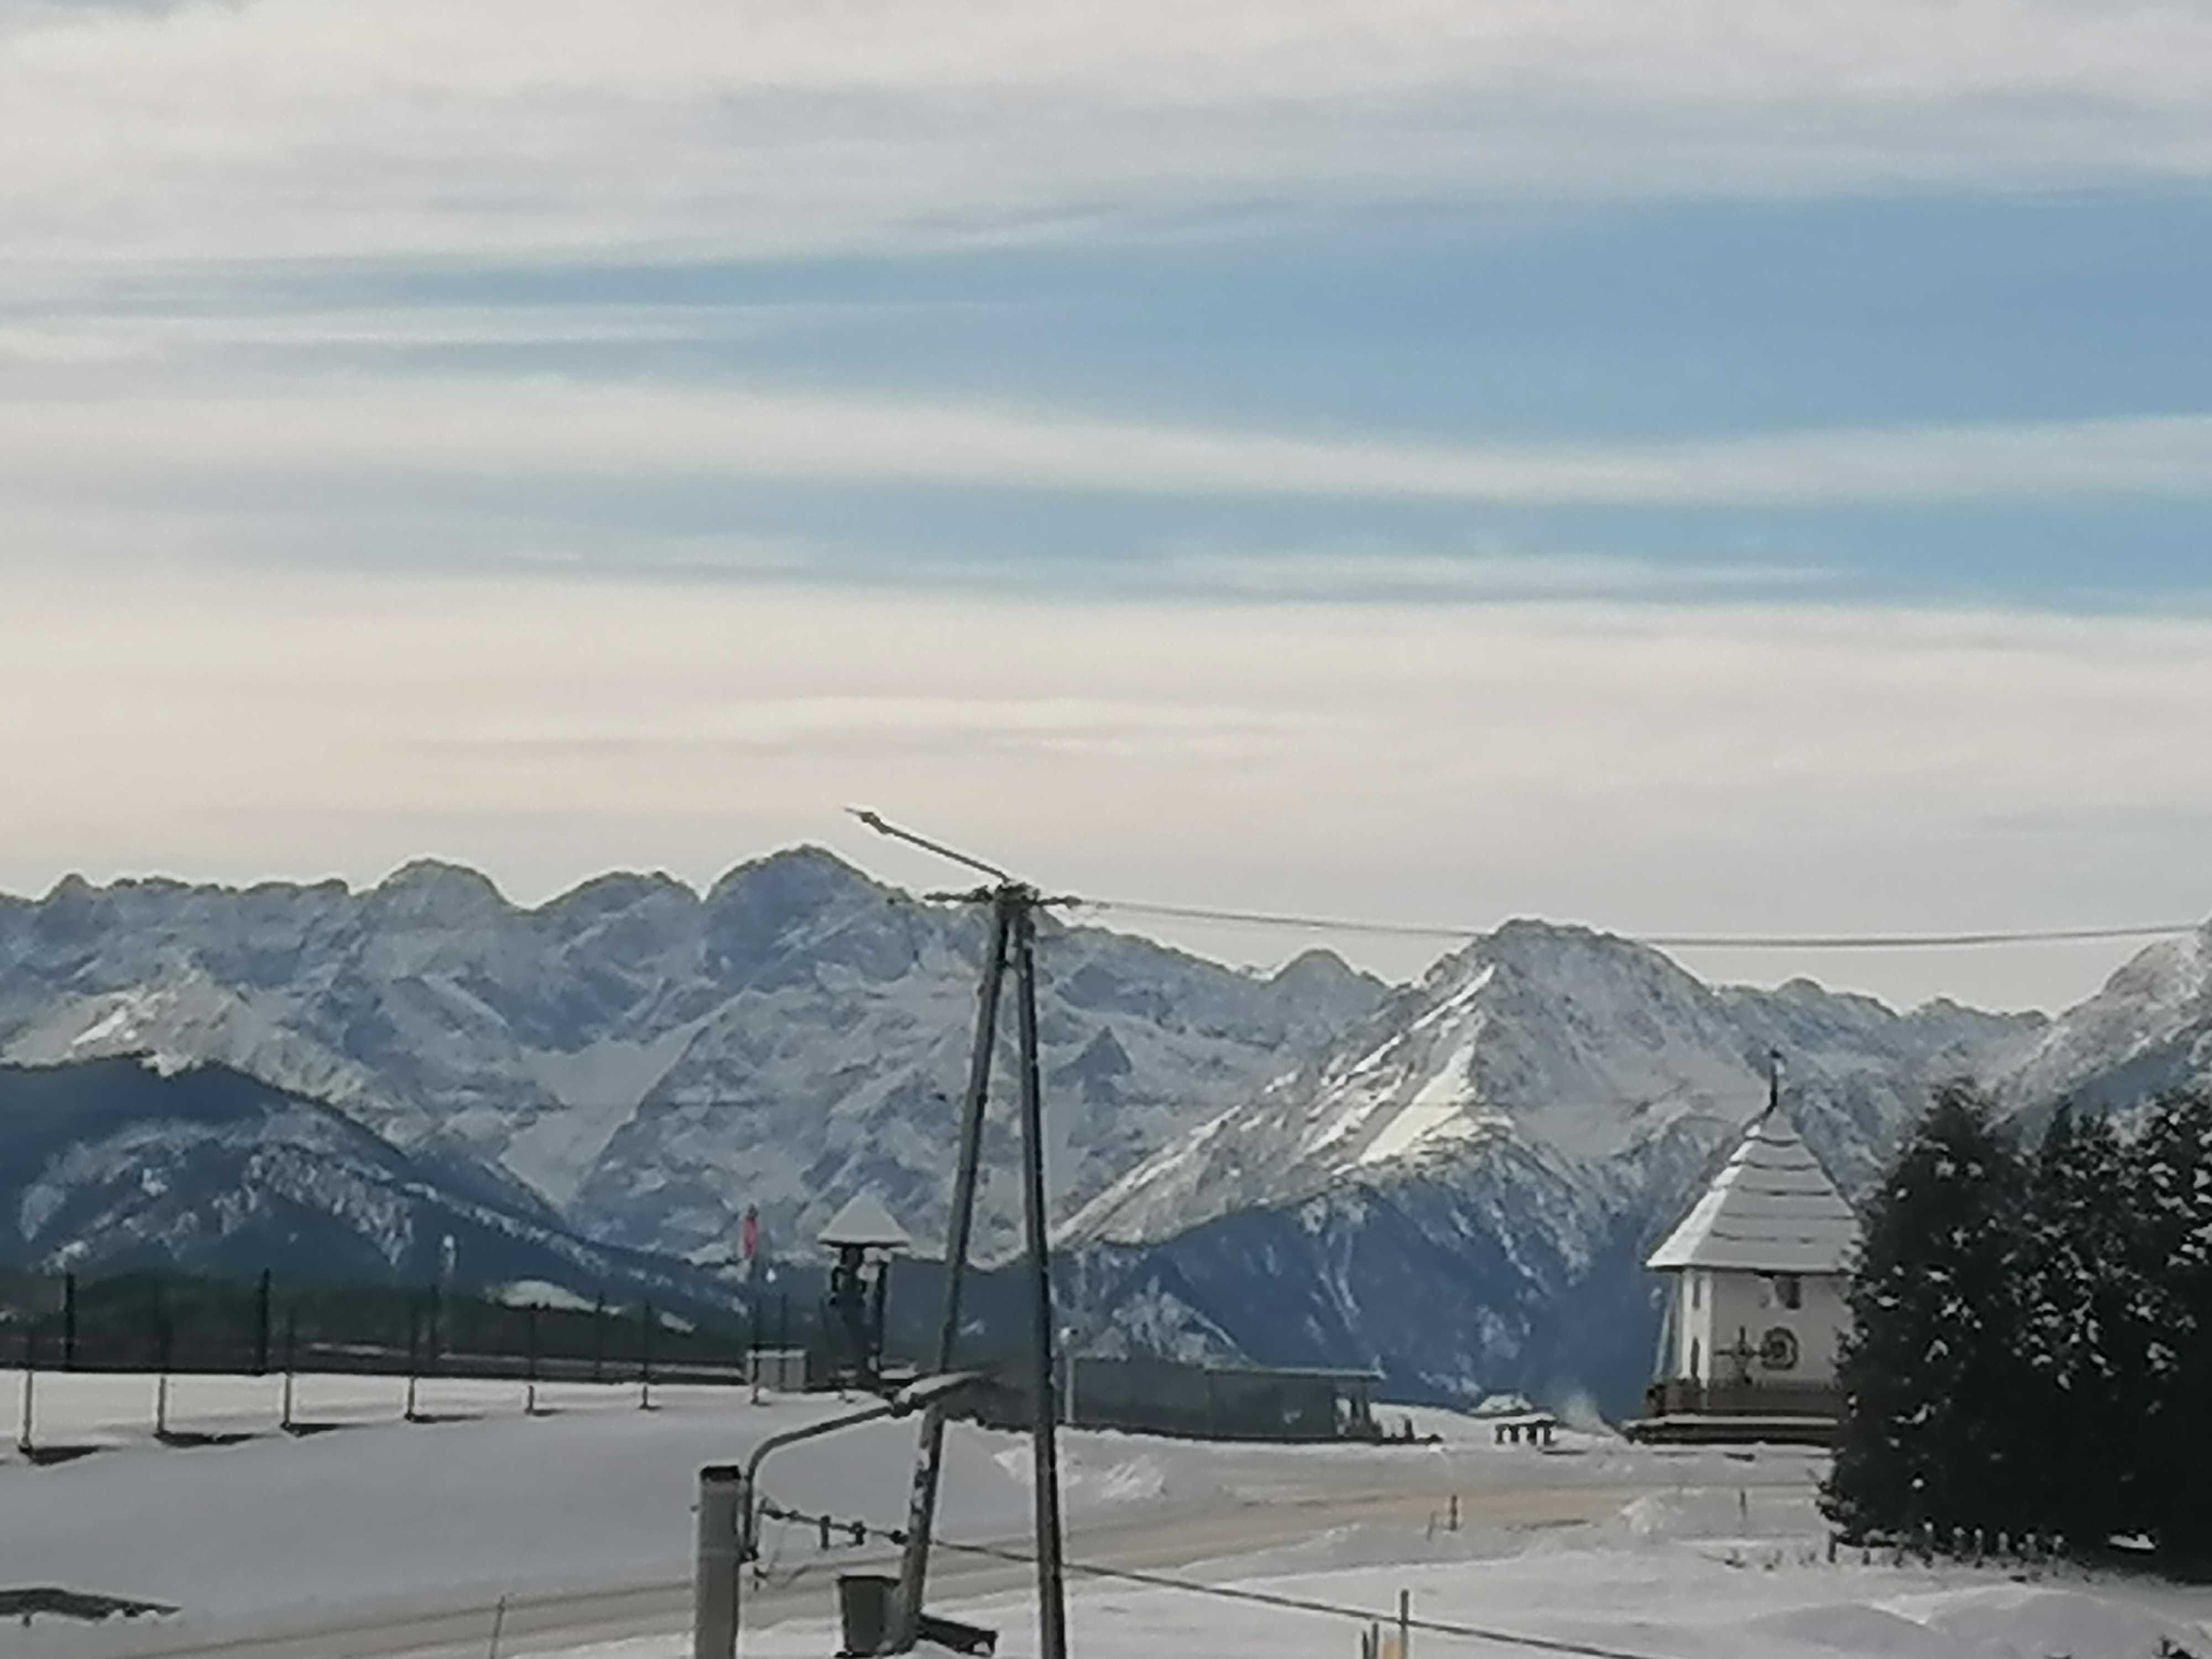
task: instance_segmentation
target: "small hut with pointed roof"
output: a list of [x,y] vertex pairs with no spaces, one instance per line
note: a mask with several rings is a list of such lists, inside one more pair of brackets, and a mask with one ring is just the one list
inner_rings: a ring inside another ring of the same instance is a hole
[[850,1200],[823,1230],[820,1241],[836,1255],[830,1275],[829,1304],[837,1342],[836,1375],[839,1385],[874,1389],[883,1382],[886,1308],[891,1256],[911,1249],[909,1236],[872,1192],[862,1191]]
[[1836,1368],[1841,1342],[1850,1324],[1845,1293],[1860,1236],[1857,1217],[1792,1125],[1781,1103],[1778,1066],[1766,1109],[1753,1122],[1711,1184],[1645,1262],[1668,1281],[1655,1379],[1647,1391],[1647,1416],[1631,1428],[1639,1439],[1826,1441],[1842,1410]]

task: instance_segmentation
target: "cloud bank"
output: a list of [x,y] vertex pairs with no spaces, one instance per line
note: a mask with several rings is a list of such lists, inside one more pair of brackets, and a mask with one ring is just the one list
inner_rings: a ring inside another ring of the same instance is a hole
[[2202,178],[2212,163],[2212,9],[2190,0],[2080,5],[2043,0],[1850,0],[1779,7],[1756,0],[1528,0],[1474,7],[1435,0],[1237,0],[1198,7],[1153,0],[1103,8],[1074,0],[719,3],[672,0],[616,8],[556,0],[394,0],[369,9],[331,0],[107,6],[15,2],[0,8],[0,100],[12,135],[0,213],[18,262],[414,256],[563,258],[580,249],[754,253],[1071,234],[1226,209],[1324,207],[1357,200],[1496,200],[1547,195],[1852,189],[1916,180],[2028,181],[2144,174]]
[[[473,860],[529,898],[609,866],[662,866],[698,881],[769,845],[827,839],[895,877],[927,885],[939,873],[847,833],[839,809],[856,799],[988,850],[1059,885],[1109,896],[1457,924],[1535,913],[1640,932],[1969,928],[2161,919],[2212,908],[2196,878],[2211,794],[2212,623],[1788,605],[1056,604],[615,583],[142,573],[91,609],[81,580],[17,580],[0,632],[0,773],[33,782],[0,799],[0,890],[40,890],[68,868],[231,878],[340,873],[363,881],[426,851]],[[2079,995],[2113,959],[2110,951],[1872,961],[1723,959],[1700,967],[1770,976],[1802,968],[1908,1000],[1939,990],[2011,1003]],[[1192,930],[1191,943],[1237,956],[1280,955],[1306,940]]]

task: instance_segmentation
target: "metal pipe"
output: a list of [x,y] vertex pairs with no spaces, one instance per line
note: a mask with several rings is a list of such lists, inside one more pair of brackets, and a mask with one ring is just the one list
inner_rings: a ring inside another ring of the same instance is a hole
[[715,1465],[701,1468],[698,1477],[696,1561],[695,1565],[693,1659],[734,1659],[739,1617],[738,1597],[744,1556],[741,1504],[745,1476],[735,1465]]
[[[962,1120],[946,1243],[943,1310],[933,1365],[939,1373],[950,1373],[957,1362],[963,1281],[970,1246],[990,1078],[994,1057],[999,1006],[1018,893],[1003,886],[994,896]],[[915,1644],[925,1600],[929,1554],[942,1462],[942,1413],[931,1413],[921,1426],[899,1578],[890,1619],[890,1651],[905,1651]]]
[[1040,1659],[1066,1659],[1066,1640],[1056,1434],[1054,1318],[1050,1280],[1034,942],[1034,908],[1024,901],[1015,916],[1015,934],[1026,1255],[1031,1291],[1034,1490],[1038,1577]]
[[[877,1420],[923,1412],[926,1422],[941,1422],[943,1408],[951,1397],[979,1380],[979,1373],[951,1373],[921,1378],[890,1397],[860,1409],[769,1437],[757,1444],[742,1469],[726,1465],[702,1467],[699,1477],[699,1511],[694,1606],[694,1659],[732,1659],[741,1617],[742,1565],[757,1555],[758,1473],[768,1456],[789,1446]],[[722,1574],[725,1546],[734,1550],[726,1580]],[[711,1514],[708,1502],[710,1486],[715,1500]]]

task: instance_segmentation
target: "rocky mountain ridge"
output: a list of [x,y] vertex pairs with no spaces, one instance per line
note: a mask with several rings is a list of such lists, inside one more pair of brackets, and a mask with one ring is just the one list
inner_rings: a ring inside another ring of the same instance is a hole
[[[663,875],[605,875],[532,909],[514,906],[477,872],[424,860],[357,893],[338,882],[231,889],[148,879],[97,886],[70,877],[41,900],[0,900],[0,1059],[41,1065],[129,1054],[223,1065],[332,1105],[403,1150],[471,1161],[584,1233],[638,1248],[709,1253],[728,1249],[744,1208],[757,1205],[774,1247],[809,1249],[812,1230],[858,1190],[872,1189],[923,1238],[938,1227],[949,1182],[950,1122],[966,1066],[981,938],[979,919],[878,884],[823,850],[801,848],[738,866],[702,895]],[[1236,971],[1133,936],[1054,923],[1039,939],[1046,997],[1041,1012],[1057,1200],[1077,1204],[1187,1126],[1288,1068],[1382,998],[1382,984],[1319,952],[1269,977]],[[986,1194],[986,1244],[1010,1237],[1012,1182]]]
[[1865,1184],[1937,1082],[2009,1066],[2043,1034],[2040,1017],[1990,1015],[1939,1002],[1906,1015],[1799,980],[1771,991],[1706,986],[1656,950],[1587,930],[1520,921],[1470,945],[1304,1066],[1150,1157],[1070,1219],[1063,1240],[1079,1255],[1085,1320],[1102,1343],[1374,1366],[1401,1391],[1462,1397],[1492,1388],[1595,1389],[1611,1407],[1626,1407],[1649,1364],[1650,1285],[1639,1261],[1766,1099],[1768,1054],[1787,1055],[1789,1109],[1827,1166],[1849,1188]]
[[[1389,988],[1317,952],[1269,976],[1237,971],[1135,938],[1053,923],[1041,941],[1047,1096],[1066,1298],[1089,1346],[1376,1367],[1400,1391],[1450,1398],[1503,1386],[1557,1395],[1583,1387],[1624,1410],[1650,1363],[1651,1285],[1639,1262],[1765,1099],[1766,1055],[1785,1055],[1789,1110],[1846,1190],[1863,1189],[1936,1082],[1973,1075],[2029,1120],[2062,1096],[2120,1108],[2153,1089],[2212,1077],[2212,933],[2155,945],[2059,1019],[1983,1013],[1940,1001],[1905,1014],[1800,979],[1771,990],[1705,985],[1656,951],[1586,929],[1519,921],[1473,942],[1408,987]],[[872,1190],[926,1241],[940,1218],[981,942],[978,916],[913,899],[812,848],[741,865],[703,895],[662,876],[610,875],[532,909],[514,906],[472,871],[417,863],[374,887],[63,882],[43,901],[0,899],[0,1058],[43,1065],[134,1054],[226,1066],[333,1106],[410,1159],[462,1171],[513,1212],[617,1244],[718,1259],[746,1204],[761,1205],[771,1250],[811,1254],[811,1229],[857,1190]],[[1012,1182],[987,1193],[986,1245],[1010,1238]],[[1000,1114],[988,1164],[1012,1169],[1009,1117]]]
[[13,1224],[0,1261],[46,1272],[81,1268],[96,1273],[178,1267],[245,1279],[276,1267],[289,1278],[433,1284],[457,1263],[465,1284],[532,1283],[672,1306],[722,1307],[730,1289],[688,1263],[608,1248],[575,1236],[553,1216],[466,1164],[408,1155],[333,1109],[212,1063],[169,1073],[130,1058],[52,1066],[0,1066],[0,1214]]
[[2018,1112],[2038,1115],[2064,1099],[2092,1109],[2126,1112],[2164,1090],[2212,1085],[2212,922],[2197,932],[2159,941],[2145,948],[2111,976],[2097,994],[2051,1023],[2034,1044],[1992,1079],[2001,1102]]

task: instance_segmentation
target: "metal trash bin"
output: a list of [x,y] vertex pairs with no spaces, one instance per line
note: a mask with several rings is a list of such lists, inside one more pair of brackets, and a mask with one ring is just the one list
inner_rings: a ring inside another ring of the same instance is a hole
[[843,1574],[836,1580],[842,1629],[841,1659],[861,1659],[878,1653],[889,1635],[893,1600],[899,1581],[894,1577],[878,1574]]

